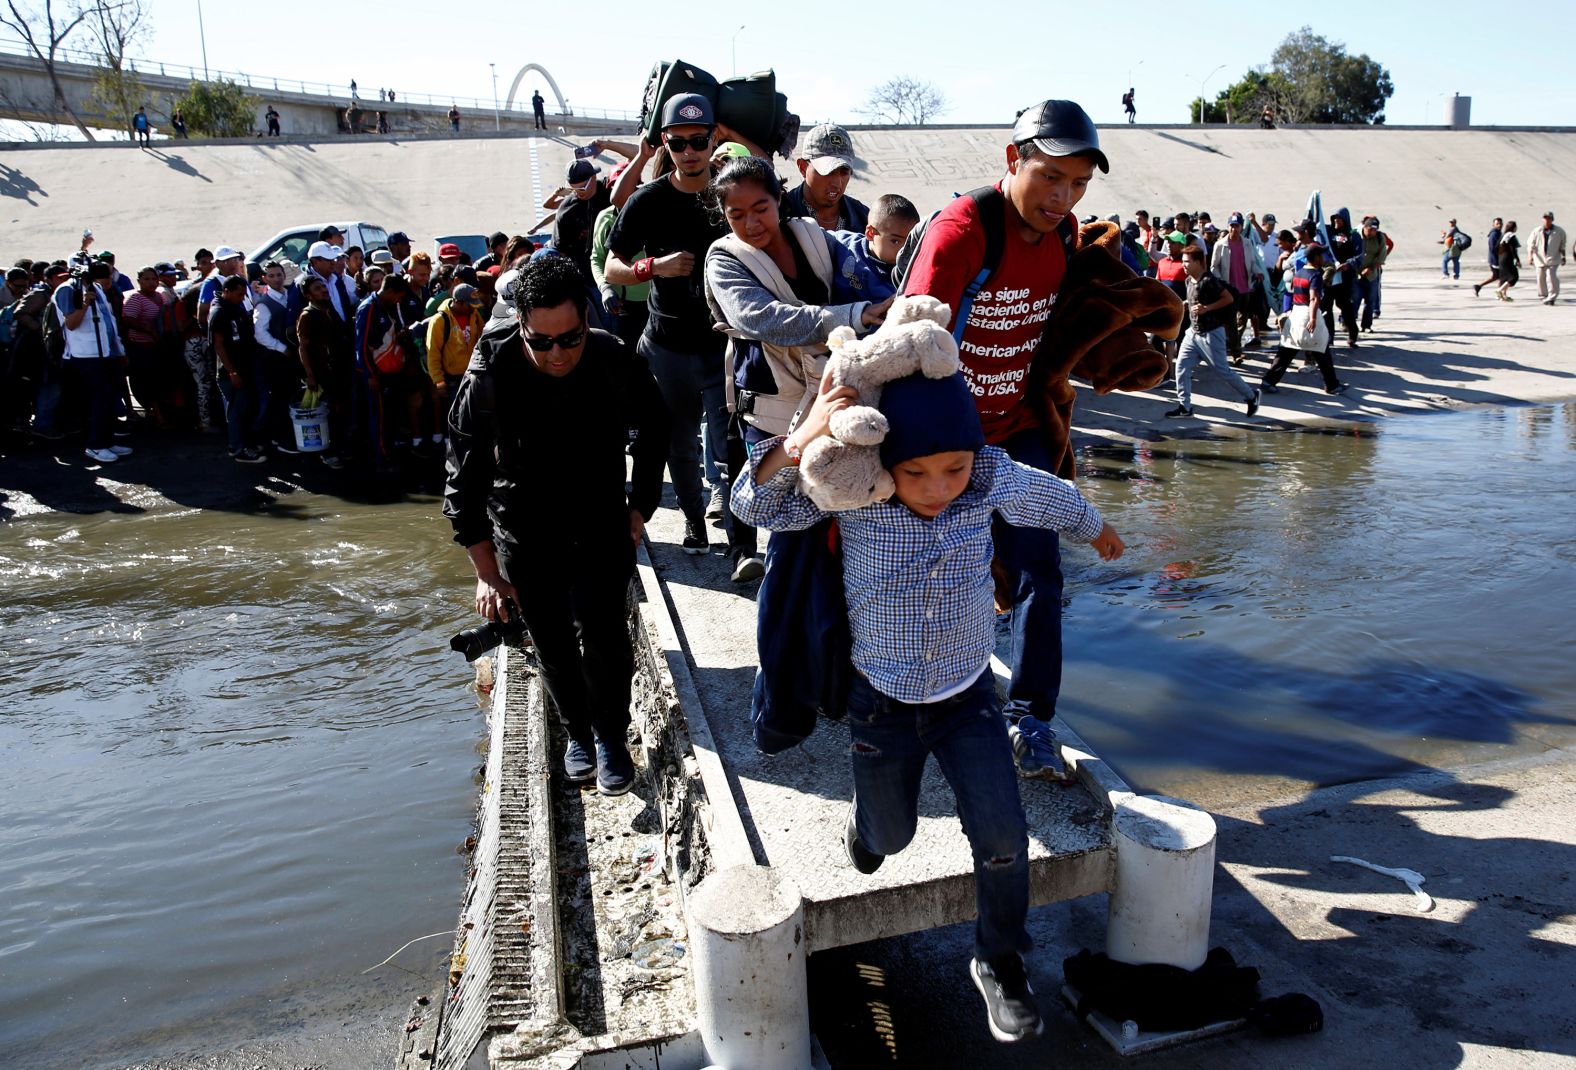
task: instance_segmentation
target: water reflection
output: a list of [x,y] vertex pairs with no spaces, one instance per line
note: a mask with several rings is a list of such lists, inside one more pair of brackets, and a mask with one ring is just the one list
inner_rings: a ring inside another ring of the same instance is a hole
[[[464,563],[431,501],[369,509],[305,494],[284,524],[276,516],[177,510],[122,516],[33,517],[0,531],[0,661],[7,701],[0,713],[0,750],[8,759],[0,788],[0,953],[0,1042],[12,1066],[117,1066],[168,1050],[217,1050],[260,1035],[300,1029],[315,1008],[334,1024],[397,1007],[429,982],[398,973],[358,974],[410,938],[451,926],[462,873],[453,851],[469,830],[480,719],[445,637],[464,618]],[[429,978],[442,976],[442,941],[432,941],[399,960]]]
[[1377,433],[1305,433],[1099,448],[1081,456],[1083,487],[1130,542],[1129,555],[1115,568],[1071,552],[1063,713],[1136,784],[1211,799],[1235,792],[1239,775],[1328,783],[1539,748],[1549,732],[1570,731],[1576,670],[1559,652],[1566,607],[1576,602],[1576,506],[1565,489],[1576,476],[1576,410],[1571,405],[1468,413],[1391,422]]

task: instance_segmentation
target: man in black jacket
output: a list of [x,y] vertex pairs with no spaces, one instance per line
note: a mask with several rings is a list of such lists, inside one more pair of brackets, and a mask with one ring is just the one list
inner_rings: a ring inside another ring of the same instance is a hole
[[[627,621],[627,596],[636,545],[660,497],[670,435],[668,411],[646,361],[612,334],[586,328],[586,283],[576,267],[564,257],[548,257],[526,266],[514,287],[518,320],[501,322],[484,334],[455,395],[450,419],[444,512],[477,572],[476,609],[491,620],[522,618],[532,638],[546,687],[570,738],[563,765],[569,782],[596,780],[603,794],[623,794],[633,785],[634,769],[626,744],[634,656]],[[625,483],[625,448],[631,428],[636,433],[629,491]]]

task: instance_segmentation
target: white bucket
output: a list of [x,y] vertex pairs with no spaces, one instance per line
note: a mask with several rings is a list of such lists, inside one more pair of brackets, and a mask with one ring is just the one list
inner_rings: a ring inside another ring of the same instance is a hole
[[301,453],[323,452],[330,445],[331,439],[328,420],[329,410],[327,403],[321,403],[312,408],[290,407],[290,415],[297,448]]

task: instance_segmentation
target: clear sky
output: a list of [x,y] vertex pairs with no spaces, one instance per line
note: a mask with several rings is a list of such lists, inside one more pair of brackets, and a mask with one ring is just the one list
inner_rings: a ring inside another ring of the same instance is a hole
[[[1075,3],[909,0],[903,3],[800,0],[772,5],[691,0],[650,3],[475,4],[404,0],[334,3],[283,0],[267,5],[201,0],[209,67],[344,85],[355,77],[364,97],[380,88],[491,99],[490,62],[497,65],[500,97],[522,65],[535,61],[550,70],[574,108],[638,108],[641,88],[654,60],[680,57],[721,77],[740,71],[774,68],[791,108],[807,120],[861,121],[858,108],[872,86],[899,74],[919,77],[940,86],[952,104],[943,122],[1005,124],[1016,109],[1046,97],[1076,98],[1100,122],[1121,122],[1120,96],[1134,85],[1140,122],[1184,122],[1202,81],[1208,97],[1268,58],[1281,38],[1304,23],[1355,53],[1367,53],[1389,70],[1397,89],[1385,113],[1393,124],[1440,123],[1449,94],[1471,95],[1474,124],[1576,125],[1576,90],[1562,46],[1576,40],[1576,2],[1465,3],[1454,0],[1326,0],[1311,5],[1087,0]],[[149,0],[154,30],[142,51],[151,58],[202,66],[197,0]],[[546,85],[533,73],[520,89],[522,100],[536,87]],[[1540,42],[1555,45],[1548,60],[1538,59]]]

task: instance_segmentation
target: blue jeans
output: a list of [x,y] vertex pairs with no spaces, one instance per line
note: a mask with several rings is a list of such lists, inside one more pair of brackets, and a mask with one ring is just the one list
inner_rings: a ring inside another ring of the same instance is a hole
[[[1028,713],[1047,722],[1055,715],[1062,674],[1061,618],[1064,582],[1061,568],[1058,533],[1043,528],[1015,527],[998,520],[992,528],[997,554],[1011,577],[1013,606],[1011,617],[1009,663],[1011,674],[1005,710],[1012,721]],[[1016,461],[1054,474],[1055,468],[1040,428],[1029,428],[998,444]]]
[[1192,407],[1192,380],[1197,364],[1208,363],[1238,394],[1244,401],[1252,399],[1254,392],[1231,366],[1228,358],[1224,329],[1220,327],[1201,333],[1190,327],[1184,336],[1178,355],[1176,371],[1176,384],[1178,403],[1185,408]]
[[1374,318],[1378,311],[1378,281],[1377,277],[1355,279],[1353,286],[1353,306],[1359,313],[1359,323],[1363,330],[1371,329]]
[[[668,462],[670,479],[681,510],[687,519],[703,523],[706,502],[702,485],[702,459],[697,431],[704,420],[708,440],[715,444],[715,457],[720,467],[725,465],[728,417],[724,387],[724,362],[720,353],[713,357],[681,352],[652,342],[649,331],[641,339],[637,351],[646,359],[671,415],[673,426]],[[737,520],[730,509],[724,512],[724,525],[731,549],[755,553],[755,529]],[[730,488],[733,473],[719,472],[723,484]]]
[[977,909],[975,956],[988,959],[1033,949],[1025,924],[1028,905],[1028,847],[1026,821],[1018,791],[1016,771],[993,675],[987,669],[967,691],[938,703],[906,704],[880,693],[856,671],[848,700],[856,827],[861,844],[878,854],[896,854],[909,844],[916,830],[921,777],[929,755],[933,753],[957,800],[958,814],[973,855]]
[[1450,275],[1452,262],[1454,263],[1454,277],[1459,280],[1460,274],[1460,259],[1459,252],[1455,251],[1453,247],[1447,247],[1442,259],[1442,271],[1446,276]]
[[233,454],[247,447],[256,447],[260,445],[266,429],[267,397],[266,386],[262,381],[255,363],[242,360],[240,368],[244,385],[236,387],[221,364],[218,368],[218,384],[223,399],[228,435],[229,450]]

